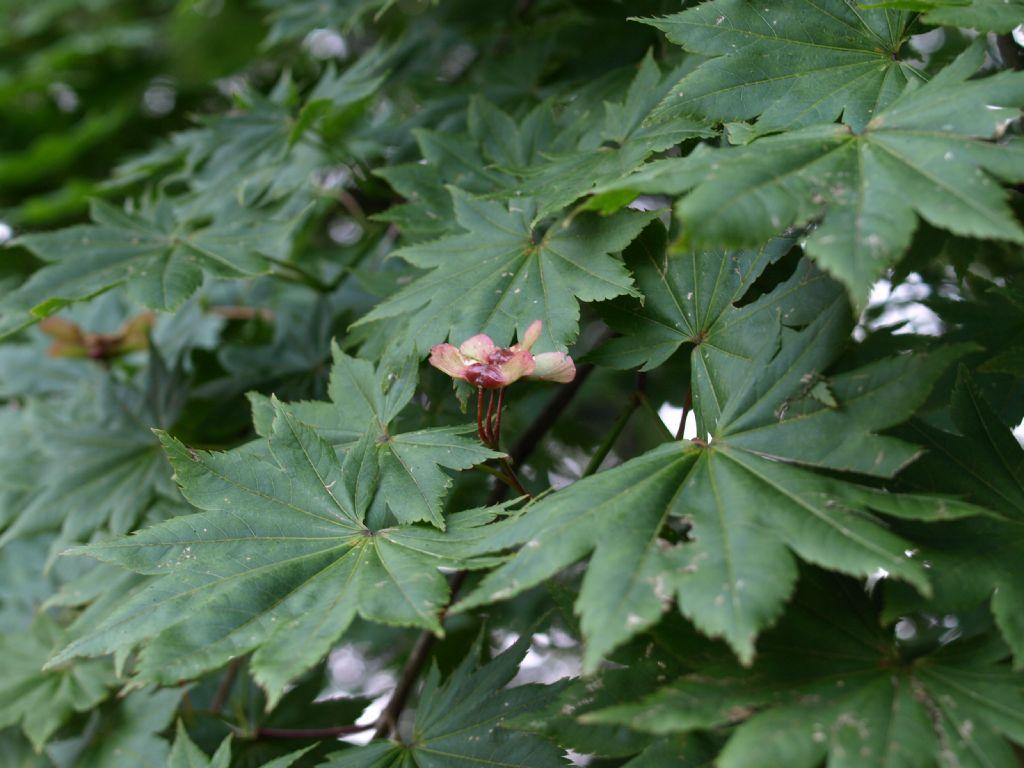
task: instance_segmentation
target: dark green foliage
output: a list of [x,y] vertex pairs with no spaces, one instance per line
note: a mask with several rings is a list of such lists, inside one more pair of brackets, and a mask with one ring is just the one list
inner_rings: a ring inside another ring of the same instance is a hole
[[1021,0],[896,1],[577,0],[8,0],[0,35],[0,491],[0,765],[48,768],[539,768],[584,763],[607,768],[1016,768],[1024,749],[1024,453],[1014,429],[1024,421],[1023,197]]

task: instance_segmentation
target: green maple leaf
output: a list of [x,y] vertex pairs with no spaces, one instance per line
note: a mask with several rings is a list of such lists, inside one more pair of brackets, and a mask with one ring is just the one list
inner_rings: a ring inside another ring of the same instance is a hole
[[981,394],[965,368],[961,367],[951,401],[951,413],[958,435],[915,420],[905,428],[905,435],[929,449],[919,465],[911,468],[905,480],[915,488],[927,483],[928,488],[960,494],[994,512],[996,516],[976,519],[969,525],[950,523],[911,531],[916,543],[920,545],[915,556],[933,565],[935,593],[932,605],[953,610],[967,610],[987,601],[999,628],[1015,655],[1015,667],[1024,670],[1024,618],[1019,607],[1024,603],[1024,574],[1020,566],[1024,542],[1024,452],[1011,431],[1002,423]]
[[642,302],[629,296],[598,307],[604,319],[619,334],[588,357],[610,367],[651,370],[661,365],[683,345],[691,346],[691,389],[698,418],[698,435],[708,434],[732,391],[741,385],[780,318],[786,326],[805,326],[835,299],[840,289],[834,282],[803,259],[794,274],[770,293],[742,307],[736,307],[766,266],[784,256],[794,242],[781,238],[758,250],[733,252],[711,251],[672,253],[666,249],[666,231],[661,224],[653,224],[622,254],[644,298]]
[[678,680],[635,704],[625,704],[584,716],[586,722],[624,725],[653,733],[679,733],[739,723],[714,764],[723,768],[759,768],[767,765],[794,768],[814,768],[827,761],[828,766],[924,766],[942,765],[1012,768],[1017,761],[1007,739],[1024,744],[1024,687],[1021,675],[1013,675],[1001,662],[1006,648],[985,638],[958,641],[926,655],[905,654],[880,622],[860,584],[815,578],[802,585],[782,625],[765,637],[768,650],[748,672],[720,660]]
[[983,61],[984,46],[974,45],[924,86],[909,88],[858,132],[844,125],[818,125],[756,140],[745,147],[695,152],[687,158],[657,161],[608,189],[589,205],[614,207],[639,192],[686,193],[675,206],[688,242],[695,247],[717,246],[740,247],[764,242],[789,225],[802,225],[820,218],[820,224],[806,240],[806,251],[820,266],[846,284],[857,305],[865,301],[873,281],[898,260],[909,245],[919,216],[933,225],[960,235],[1024,243],[1024,231],[1008,206],[996,179],[1013,182],[1024,180],[1024,142],[992,143],[1002,121],[1017,111],[998,108],[1024,105],[1024,74],[1008,72],[968,81]]
[[[62,531],[54,546],[59,549],[74,541],[81,541],[102,527],[123,535],[160,501],[180,501],[180,496],[169,477],[170,469],[151,428],[167,428],[178,419],[181,404],[177,397],[177,377],[165,367],[159,356],[153,353],[141,386],[104,377],[94,385],[89,381],[64,402],[34,401],[26,411],[25,429],[39,450],[31,451],[32,465],[24,468],[23,481],[35,491],[21,506],[16,517],[0,538],[0,547],[14,539],[53,526]],[[15,455],[26,452],[25,444],[10,446]]]
[[1016,0],[886,0],[882,2],[870,2],[863,4],[869,8],[901,8],[923,13],[922,20],[930,24],[972,28],[986,32],[1009,33],[1024,20],[1024,1]]
[[602,668],[593,676],[572,679],[546,701],[510,720],[510,727],[539,734],[574,752],[608,758],[625,758],[644,752],[655,740],[650,735],[616,725],[581,724],[581,716],[660,689],[666,681],[690,669],[679,659],[687,654],[673,634],[667,647],[660,642],[664,637],[648,635],[621,649],[614,657],[615,664]]
[[[191,740],[182,722],[178,720],[174,743],[167,760],[166,768],[231,768],[231,736],[224,739],[212,757],[208,758]],[[313,745],[263,763],[262,768],[288,768],[316,745]]]
[[654,60],[652,53],[648,52],[621,102],[604,102],[604,114],[597,130],[588,132],[572,151],[544,152],[529,165],[519,166],[517,175],[524,180],[515,186],[516,193],[538,200],[538,218],[550,215],[587,194],[595,187],[618,180],[633,171],[654,153],[663,151],[687,139],[712,137],[716,133],[706,122],[692,117],[680,116],[664,121],[650,122],[645,120],[686,68],[686,64],[663,75]]
[[294,0],[288,3],[277,0],[260,0],[259,5],[268,10],[267,19],[269,30],[264,44],[268,46],[306,37],[311,30],[319,28],[337,29],[347,32],[354,28],[358,30],[364,28],[365,17],[384,12],[395,0]]
[[[928,581],[922,565],[904,554],[910,544],[881,526],[869,509],[901,517],[946,518],[977,512],[975,507],[950,499],[895,495],[817,474],[803,467],[890,477],[919,454],[917,447],[876,433],[904,420],[921,404],[938,376],[965,349],[947,347],[931,354],[889,358],[829,378],[838,408],[828,407],[809,394],[807,382],[822,373],[848,343],[848,308],[841,296],[801,333],[783,329],[779,352],[752,365],[748,380],[723,405],[709,443],[672,442],[553,494],[527,507],[517,516],[487,528],[484,552],[522,546],[512,559],[484,578],[478,588],[454,607],[457,612],[517,594],[589,555],[589,564],[576,605],[586,643],[583,669],[594,670],[605,654],[656,621],[674,596],[681,611],[709,636],[723,637],[746,664],[752,660],[756,635],[778,617],[797,577],[795,556],[849,574],[868,575],[880,568],[928,593]],[[673,543],[671,527],[685,521],[693,527],[689,540]]]
[[0,730],[0,764],[22,768],[54,768],[54,764],[47,755],[35,752],[26,738],[18,731],[11,729]]
[[174,310],[198,289],[205,273],[220,277],[241,278],[269,272],[270,263],[265,255],[275,255],[290,234],[296,222],[267,219],[257,223],[244,216],[234,216],[231,223],[216,223],[190,230],[176,220],[169,204],[164,201],[145,213],[128,213],[101,201],[94,201],[91,210],[93,223],[77,225],[52,232],[25,235],[14,241],[33,252],[47,264],[1,301],[2,331],[16,330],[73,302],[86,300],[122,284],[132,298],[151,308]]
[[[986,358],[979,367],[978,374],[1004,373],[1020,377],[1024,372],[1024,284],[1011,276],[1001,285],[975,274],[967,274],[965,282],[966,293],[960,300],[938,295],[928,297],[924,303],[949,327],[952,338],[969,340],[985,348]],[[1007,407],[1006,398],[1013,397],[1009,388],[1002,392],[990,385],[985,387],[987,395],[999,411]]]
[[472,197],[452,187],[455,217],[464,232],[401,248],[394,253],[415,266],[430,271],[385,300],[356,324],[407,314],[416,330],[416,347],[421,350],[448,337],[458,342],[480,332],[489,334],[499,345],[511,341],[514,331],[521,335],[536,318],[543,321],[543,345],[562,348],[575,338],[578,329],[579,301],[597,301],[635,292],[630,276],[620,260],[613,257],[633,240],[652,215],[625,211],[605,219],[584,215],[552,224],[543,234],[533,227],[536,205],[529,200],[517,200],[508,205]]
[[24,409],[5,408],[0,413],[0,528],[6,528],[21,516],[25,507],[39,490],[35,477],[39,466],[45,459],[45,455],[33,443],[31,419]]
[[841,114],[845,123],[859,131],[911,81],[920,76],[898,57],[912,14],[897,11],[867,10],[848,0],[821,0],[815,3],[781,0],[761,6],[742,0],[712,0],[670,16],[644,21],[665,32],[669,40],[696,54],[711,58],[681,80],[666,98],[657,115],[699,114],[718,120],[743,120],[758,117],[758,130],[793,128],[833,121]]
[[[332,402],[301,402],[280,406],[314,429],[343,453],[348,452],[360,457],[363,479],[356,501],[364,509],[377,502],[376,518],[383,503],[400,523],[427,521],[444,530],[443,499],[453,480],[441,469],[462,470],[504,455],[483,446],[476,437],[467,437],[466,433],[476,431],[474,426],[441,427],[404,432],[394,430],[395,419],[413,397],[416,383],[415,365],[406,365],[397,371],[385,362],[376,368],[368,361],[350,357],[334,345],[334,359],[328,391]],[[268,434],[273,418],[273,407],[267,398],[254,394],[249,397],[253,401],[257,431]],[[378,482],[377,497],[372,493]]]
[[374,171],[407,200],[373,217],[378,220],[396,224],[409,242],[432,240],[449,234],[458,227],[454,220],[453,199],[446,186],[452,185],[467,193],[478,195],[493,194],[503,190],[510,197],[517,181],[513,175],[495,167],[484,158],[482,151],[490,150],[490,156],[497,156],[504,167],[532,163],[536,158],[536,144],[544,145],[552,139],[553,127],[547,119],[549,110],[537,108],[517,126],[509,115],[479,97],[471,102],[467,116],[470,136],[457,136],[421,128],[412,132],[424,161],[386,166]]
[[716,135],[706,121],[682,116],[657,124],[644,123],[654,107],[688,67],[686,63],[663,75],[650,52],[640,64],[621,99],[598,101],[585,92],[577,94],[556,122],[554,104],[544,101],[519,120],[480,96],[472,98],[467,114],[468,135],[458,136],[422,129],[413,131],[425,162],[385,167],[376,172],[408,200],[375,217],[401,226],[403,235],[419,239],[451,233],[453,226],[453,206],[443,187],[450,184],[472,194],[502,200],[527,196],[535,205],[534,218],[545,219],[602,184],[614,181],[634,170],[652,154],[663,151],[685,140]]
[[533,684],[504,688],[516,673],[531,644],[531,633],[526,633],[512,646],[486,665],[479,667],[480,642],[442,685],[437,667],[433,666],[427,676],[417,708],[411,736],[406,743],[378,742],[332,755],[323,768],[384,768],[388,766],[414,768],[482,768],[499,765],[508,768],[544,768],[568,765],[558,748],[537,735],[502,728],[505,722],[546,702],[564,687],[558,683],[549,686]]
[[438,567],[472,567],[488,564],[469,557],[469,544],[479,536],[478,527],[494,518],[495,510],[473,510],[450,516],[446,534],[422,525],[369,529],[356,502],[362,481],[359,455],[342,465],[333,448],[287,410],[279,409],[267,446],[247,446],[223,454],[193,451],[165,434],[162,439],[185,497],[202,512],[179,516],[126,537],[72,550],[156,577],[55,657],[51,665],[75,656],[103,654],[147,641],[138,658],[137,676],[167,685],[200,675],[252,650],[251,672],[275,703],[291,680],[322,658],[357,616],[385,624],[420,627],[443,635],[438,617],[449,596],[448,584]]
[[170,752],[169,744],[158,735],[170,726],[183,693],[180,689],[157,690],[148,688],[133,692],[119,701],[117,705],[103,712],[96,727],[87,732],[85,744],[70,746],[78,752],[66,762],[78,768],[165,768]]
[[640,754],[622,766],[624,768],[711,768],[716,765],[717,748],[706,740],[688,735],[673,737],[656,740]]
[[384,81],[388,55],[379,47],[364,53],[349,69],[339,73],[333,65],[329,66],[304,101],[300,101],[289,76],[282,77],[268,97],[249,91],[239,98],[244,108],[226,114],[203,118],[199,129],[179,134],[179,143],[188,148],[187,173],[180,176],[190,185],[190,193],[178,203],[198,217],[223,208],[224,202],[236,200],[245,206],[274,202],[311,187],[311,178],[331,160],[315,133],[333,110],[341,110],[372,95]]
[[0,653],[5,661],[0,666],[0,728],[19,723],[38,751],[54,733],[77,712],[88,712],[109,696],[110,690],[117,682],[110,659],[80,660],[46,671],[41,671],[50,653],[68,643],[68,635],[46,612],[39,612],[27,632],[14,632],[0,635]]

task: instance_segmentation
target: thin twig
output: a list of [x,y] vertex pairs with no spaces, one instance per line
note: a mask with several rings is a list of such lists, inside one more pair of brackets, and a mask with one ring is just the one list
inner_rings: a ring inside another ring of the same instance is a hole
[[560,388],[544,408],[522,434],[520,438],[509,453],[512,464],[519,465],[531,454],[555,422],[575,396],[579,389],[594,370],[593,365],[585,365],[580,367],[574,380]]
[[366,214],[357,198],[344,188],[340,188],[335,193],[338,200],[350,215],[354,219],[362,226],[365,227],[367,220]]
[[633,414],[640,405],[640,399],[637,393],[633,393],[630,397],[628,404],[591,458],[583,472],[581,478],[590,476],[597,471],[625,428]]
[[303,268],[291,262],[273,257],[265,256],[266,260],[289,272],[278,272],[273,274],[277,277],[299,283],[305,285],[320,293],[326,293],[330,291],[330,287],[314,275]]
[[497,407],[496,420],[492,434],[495,450],[500,450],[500,442],[501,420],[504,403],[504,387],[499,389]]
[[1008,33],[998,35],[996,39],[997,48],[1007,68],[1014,70],[1021,70],[1024,65],[1024,57],[1012,34]]
[[677,441],[683,439],[687,417],[689,412],[692,408],[692,388],[688,388],[685,397],[679,426],[676,433],[675,438]]
[[219,683],[210,704],[210,711],[215,715],[221,712],[231,692],[243,660],[243,657],[237,657],[230,662],[226,669],[224,674]]
[[508,459],[501,459],[501,463],[505,471],[511,486],[517,490],[521,496],[532,498],[532,496],[519,479],[517,474],[511,465]]
[[664,436],[666,440],[671,441],[676,439],[674,435],[661,418],[657,410],[644,393],[639,393],[638,396],[642,408],[648,412]]
[[497,449],[497,441],[492,428],[493,414],[495,403],[495,394],[493,389],[488,389],[488,403],[486,416],[484,422],[486,430],[487,442],[488,446],[493,449]]
[[347,725],[309,729],[258,728],[255,733],[255,739],[303,739],[314,740],[340,737],[341,736],[364,732],[374,727],[375,723],[360,725]]
[[217,305],[209,308],[209,312],[229,320],[249,320],[258,318],[268,322],[274,321],[274,314],[272,310],[266,308],[234,305]]
[[[432,632],[424,630],[419,636],[406,662],[392,695],[377,721],[374,738],[382,738],[396,732],[399,718],[436,640],[436,636]],[[448,610],[462,586],[468,574],[467,570],[454,573],[450,582],[450,593],[449,604],[443,609],[438,622],[443,622]]]
[[487,438],[487,433],[484,427],[483,420],[483,387],[477,387],[477,419],[478,435],[481,441],[485,444],[489,442]]

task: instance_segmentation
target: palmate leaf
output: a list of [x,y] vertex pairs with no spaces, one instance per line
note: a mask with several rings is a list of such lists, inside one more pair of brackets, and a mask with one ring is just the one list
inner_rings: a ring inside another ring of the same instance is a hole
[[683,345],[691,346],[691,390],[698,418],[697,435],[710,434],[723,405],[734,390],[742,385],[751,366],[780,321],[791,328],[806,325],[834,300],[842,288],[803,259],[792,276],[769,293],[742,307],[735,307],[766,267],[788,253],[794,241],[780,238],[757,250],[733,252],[713,251],[670,253],[666,248],[666,231],[660,223],[652,223],[622,255],[645,299],[623,298],[598,306],[604,320],[619,334],[588,357],[595,362],[617,368],[639,367],[644,371],[659,367]]
[[906,655],[880,623],[860,584],[818,577],[805,579],[781,625],[764,637],[767,650],[750,672],[721,661],[704,664],[700,673],[687,675],[637,703],[622,705],[586,715],[585,722],[625,725],[654,733],[679,733],[739,723],[714,764],[723,768],[760,768],[767,765],[806,768],[822,765],[864,768],[899,766],[925,768],[936,765],[954,765],[966,768],[1012,768],[1018,764],[1008,740],[1024,744],[1024,682],[1001,663],[1006,648],[985,638],[957,641],[943,649],[915,657]]
[[20,732],[13,729],[2,729],[0,733],[0,764],[14,768],[54,768],[53,762],[44,754],[36,753],[30,743]]
[[[300,402],[278,406],[312,427],[342,453],[351,453],[350,465],[360,476],[353,498],[360,511],[367,510],[371,522],[383,522],[384,504],[395,519],[402,523],[427,521],[444,530],[443,499],[453,481],[442,469],[463,470],[504,455],[483,446],[477,438],[465,436],[475,428],[467,426],[431,428],[401,433],[392,427],[396,418],[412,398],[416,383],[415,365],[406,365],[398,370],[384,361],[376,368],[368,361],[348,356],[335,345],[329,387],[330,402]],[[251,394],[257,431],[269,435],[275,408],[268,399],[257,394]]]
[[[230,768],[232,754],[230,737],[226,738],[219,746],[213,756],[209,758],[193,743],[180,719],[176,728],[175,740],[166,764],[166,768]],[[314,747],[310,746],[264,763],[261,768],[288,768]]]
[[[24,443],[10,446],[13,456],[4,460],[17,468],[15,457],[26,452],[33,460],[23,468],[22,482],[34,492],[21,503],[16,517],[0,538],[0,546],[27,534],[53,526],[62,531],[54,546],[60,549],[105,527],[118,535],[128,531],[161,500],[180,501],[180,496],[169,477],[169,466],[151,429],[170,427],[179,416],[178,380],[154,351],[149,365],[138,382],[123,383],[107,376],[86,384],[64,402],[32,401],[22,426],[38,450],[31,450]],[[4,473],[0,473],[0,489],[4,486]]]
[[488,559],[470,559],[470,544],[480,536],[478,527],[494,518],[495,510],[473,510],[450,516],[445,535],[430,527],[368,528],[354,499],[359,493],[358,455],[343,467],[332,447],[283,408],[278,411],[266,449],[245,447],[224,453],[197,452],[164,435],[163,442],[184,495],[201,513],[174,518],[130,536],[72,550],[146,574],[162,575],[131,595],[85,635],[57,654],[51,665],[79,655],[98,655],[144,643],[135,672],[141,680],[170,684],[202,674],[252,650],[251,672],[274,704],[290,681],[323,657],[356,617],[387,624],[420,627],[442,635],[438,617],[450,590],[438,567],[474,567],[488,564]]
[[756,140],[744,147],[696,152],[685,158],[656,161],[601,193],[589,206],[613,208],[640,192],[686,193],[675,207],[688,243],[695,247],[755,245],[766,241],[788,226],[822,220],[806,241],[806,251],[820,266],[846,284],[858,306],[865,301],[873,281],[898,260],[909,245],[919,216],[933,225],[959,235],[1024,243],[1024,229],[1016,220],[997,181],[1024,181],[1024,145],[1018,141],[997,144],[980,140],[995,137],[1001,122],[1017,112],[994,107],[1017,107],[1024,104],[1024,74],[1008,72],[968,81],[982,63],[984,48],[975,44],[924,86],[909,88],[858,132],[844,125],[818,125]]
[[635,292],[632,281],[621,261],[613,256],[629,244],[651,218],[651,213],[622,212],[607,218],[584,215],[553,224],[543,233],[532,226],[537,207],[531,200],[517,200],[508,205],[472,197],[452,187],[455,215],[463,233],[401,248],[394,253],[415,266],[431,270],[375,307],[360,323],[407,314],[416,330],[415,345],[422,350],[449,337],[457,343],[477,333],[488,333],[499,345],[511,342],[514,331],[522,335],[530,323],[538,318],[544,322],[542,346],[563,348],[576,337],[579,315],[578,301],[597,301]]
[[906,83],[918,77],[911,67],[897,58],[913,14],[899,11],[866,9],[851,0],[819,0],[813,3],[785,0],[760,5],[742,0],[712,0],[670,16],[644,21],[665,32],[669,39],[691,52],[711,58],[677,84],[656,113],[656,119],[683,114],[699,114],[718,120],[745,120],[758,117],[758,128],[763,131],[806,126],[834,121],[841,114],[844,122],[858,132],[902,90]]
[[393,0],[260,0],[259,5],[268,10],[267,19],[269,30],[264,44],[270,45],[303,38],[315,29],[322,28],[345,30],[360,28],[366,17],[379,13],[393,4]]
[[656,739],[649,734],[635,731],[619,725],[585,724],[581,722],[581,716],[655,691],[690,668],[685,660],[689,650],[676,633],[680,631],[695,635],[679,618],[667,632],[659,625],[654,633],[639,637],[633,642],[618,650],[612,659],[613,663],[604,667],[592,676],[572,679],[546,701],[510,720],[508,725],[514,729],[533,732],[575,752],[603,758],[626,758],[644,752]]
[[295,85],[287,75],[281,78],[269,96],[247,91],[240,99],[245,108],[201,120],[201,128],[178,135],[178,143],[188,147],[188,173],[180,175],[190,185],[190,192],[179,204],[192,215],[200,217],[224,208],[225,201],[237,201],[246,206],[276,202],[304,190],[311,191],[311,179],[332,160],[314,133],[332,110],[340,111],[371,96],[384,81],[389,54],[379,47],[365,52],[352,66],[340,73],[333,66],[329,66],[304,101],[299,99]]
[[610,661],[593,675],[574,679],[547,701],[509,721],[510,727],[535,732],[574,752],[601,758],[630,759],[623,768],[710,768],[718,749],[718,738],[687,734],[661,736],[630,728],[618,723],[589,722],[586,715],[654,693],[683,674],[701,666],[709,645],[721,656],[722,648],[697,634],[680,617],[670,616],[649,631],[615,652]]
[[652,154],[663,151],[687,139],[712,137],[716,133],[705,121],[687,116],[677,116],[665,121],[649,122],[645,120],[668,90],[691,65],[685,64],[663,75],[654,60],[652,53],[648,51],[621,103],[605,102],[603,119],[599,123],[599,129],[587,132],[577,146],[570,151],[542,151],[532,164],[519,167],[517,175],[523,179],[515,188],[518,194],[536,199],[538,207],[537,217],[549,216],[588,193],[597,186],[615,181],[636,169]]
[[1024,20],[1024,2],[1020,0],[882,0],[873,0],[863,5],[872,8],[900,8],[914,11],[923,12],[922,20],[930,24],[972,28],[987,32],[1009,33]]
[[73,755],[68,755],[60,764],[72,764],[77,768],[165,768],[170,751],[169,745],[159,734],[170,726],[182,695],[181,689],[156,690],[148,688],[133,692],[102,713],[96,728],[87,731],[85,743],[70,746]]
[[1006,380],[984,381],[992,374],[1009,374],[1018,378],[1024,378],[1024,284],[1013,276],[998,284],[980,275],[968,274],[966,278],[962,297],[958,299],[940,295],[929,296],[924,303],[929,309],[935,312],[949,329],[948,334],[952,337],[971,341],[985,348],[985,359],[977,368],[979,383],[984,383],[985,395],[996,410],[1006,416],[1015,414],[1016,387],[1004,387]]
[[[907,418],[923,401],[934,382],[964,348],[939,349],[930,354],[889,358],[827,379],[839,407],[827,407],[809,390],[848,342],[848,307],[840,297],[800,334],[783,328],[781,347],[775,357],[762,356],[741,388],[724,404],[708,445],[675,441],[551,495],[509,519],[488,527],[483,542],[488,552],[523,547],[454,608],[460,611],[518,594],[588,555],[590,561],[576,605],[586,643],[583,668],[594,670],[604,654],[656,621],[674,596],[681,611],[708,635],[725,639],[746,664],[753,658],[755,635],[778,617],[796,579],[796,555],[807,561],[850,574],[867,575],[881,568],[927,593],[926,570],[904,553],[910,544],[884,528],[869,509],[901,517],[946,518],[977,512],[975,507],[950,499],[894,495],[814,473],[796,465],[889,478],[918,454],[917,447],[876,433]],[[691,524],[690,540],[672,543],[671,525]]]
[[85,300],[121,284],[132,298],[151,308],[171,310],[181,305],[202,284],[204,273],[222,277],[239,278],[268,272],[270,264],[265,255],[276,255],[293,230],[297,220],[279,221],[265,218],[257,222],[243,215],[234,216],[230,223],[214,223],[191,231],[176,220],[169,203],[163,202],[146,212],[134,213],[121,210],[101,201],[95,201],[90,209],[93,222],[51,232],[25,235],[14,241],[35,253],[46,265],[0,302],[0,332],[16,330],[73,302]]
[[0,668],[0,728],[19,723],[38,751],[75,712],[88,712],[108,697],[117,681],[110,659],[80,660],[43,672],[42,668],[50,654],[68,642],[67,633],[46,612],[39,612],[28,632],[14,632],[0,635],[0,652],[4,661]]
[[501,727],[509,720],[544,704],[559,693],[565,684],[543,685],[531,684],[505,689],[530,647],[531,635],[527,632],[512,646],[486,665],[478,666],[480,643],[442,684],[436,665],[427,676],[416,712],[411,738],[406,743],[374,742],[364,747],[350,749],[330,757],[322,768],[381,768],[402,766],[406,768],[544,768],[568,765],[559,748],[538,736]]
[[386,166],[376,170],[376,174],[387,181],[406,201],[375,215],[375,219],[396,224],[407,242],[432,240],[458,231],[449,185],[474,195],[495,194],[504,189],[510,197],[517,181],[516,177],[501,168],[529,165],[539,160],[538,150],[558,138],[548,105],[543,105],[535,109],[517,125],[511,116],[480,98],[472,100],[467,113],[469,136],[456,136],[426,129],[415,129],[413,133],[423,161]]
[[1024,617],[1020,611],[1024,601],[1024,571],[1021,567],[1021,554],[1024,550],[1024,452],[1011,431],[998,418],[962,366],[952,395],[951,410],[957,435],[915,420],[905,428],[905,435],[929,449],[919,465],[912,467],[905,480],[912,487],[926,487],[961,495],[993,511],[999,516],[973,520],[971,525],[952,523],[910,531],[919,547],[915,557],[931,563],[935,593],[928,610],[967,610],[988,601],[995,621],[1015,656],[1015,667],[1024,670]]
[[640,64],[621,99],[598,98],[593,94],[574,92],[571,104],[556,116],[557,105],[549,100],[535,107],[519,120],[481,96],[472,98],[467,113],[468,136],[421,129],[414,132],[424,162],[383,167],[376,172],[408,200],[375,217],[399,225],[404,236],[417,240],[450,234],[455,225],[452,202],[444,187],[449,184],[469,193],[493,199],[531,198],[535,220],[547,219],[597,186],[617,180],[639,167],[648,157],[689,139],[714,136],[716,132],[706,121],[684,116],[656,124],[644,123],[657,103],[691,65],[685,63],[663,75],[650,52]]
[[716,746],[703,739],[688,735],[680,737],[671,737],[657,740],[636,757],[624,764],[622,768],[711,768],[716,765],[715,759],[717,752]]

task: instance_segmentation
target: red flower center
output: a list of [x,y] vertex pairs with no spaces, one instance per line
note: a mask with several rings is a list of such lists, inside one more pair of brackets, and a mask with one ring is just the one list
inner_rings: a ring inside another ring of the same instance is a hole
[[493,365],[500,365],[515,357],[515,352],[509,348],[497,348],[489,354],[487,362]]
[[[465,370],[465,380],[474,386],[489,389],[496,389],[505,386],[507,380],[504,374],[497,365],[486,363],[473,363]],[[492,354],[489,359],[494,360],[494,354]]]

